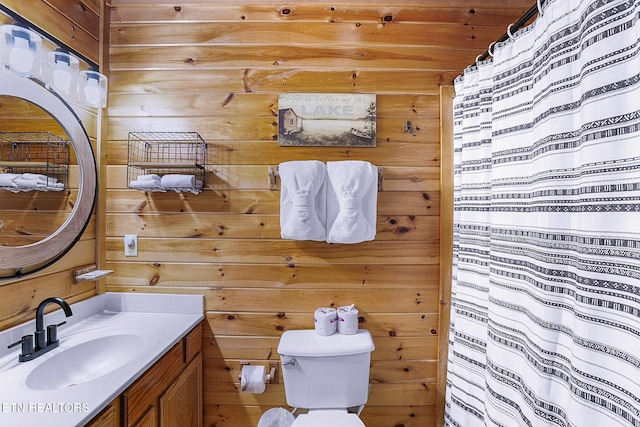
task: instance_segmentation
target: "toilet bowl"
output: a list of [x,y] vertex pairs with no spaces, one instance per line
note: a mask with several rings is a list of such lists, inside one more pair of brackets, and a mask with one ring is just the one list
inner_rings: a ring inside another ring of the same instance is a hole
[[308,414],[302,414],[297,417],[291,426],[292,427],[326,427],[330,426],[343,427],[366,427],[365,425],[357,415],[353,413],[348,413],[346,409],[319,409],[315,410],[310,410]]

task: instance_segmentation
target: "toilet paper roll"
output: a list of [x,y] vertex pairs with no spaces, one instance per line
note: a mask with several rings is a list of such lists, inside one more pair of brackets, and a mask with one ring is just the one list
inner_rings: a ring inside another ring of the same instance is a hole
[[337,311],[338,317],[338,333],[349,335],[356,334],[358,330],[358,318],[359,312],[357,308],[356,309],[353,303],[352,305],[348,306],[339,307]]
[[318,308],[314,314],[314,321],[315,329],[318,334],[322,336],[327,336],[331,335],[337,331],[337,314],[336,309],[332,308]]
[[264,366],[246,365],[242,367],[240,378],[241,391],[247,393],[259,394],[264,392],[266,387],[266,370]]

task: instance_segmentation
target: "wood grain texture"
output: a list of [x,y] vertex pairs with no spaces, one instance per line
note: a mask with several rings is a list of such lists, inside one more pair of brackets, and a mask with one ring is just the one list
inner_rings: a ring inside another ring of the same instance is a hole
[[[95,282],[87,282],[77,285],[73,284],[73,270],[85,265],[96,263],[97,222],[95,213],[78,243],[56,263],[34,274],[14,279],[4,279],[0,281],[0,330],[34,319],[36,306],[42,300],[51,296],[59,296],[71,303],[80,301],[96,294]],[[79,0],[71,2],[64,0],[2,0],[4,5],[97,63],[100,44],[98,33],[100,15],[99,0]],[[15,194],[4,191],[0,196],[2,209],[10,209],[0,220],[0,233],[28,235],[35,240],[46,232],[42,223],[54,221],[48,215],[63,216],[71,210],[76,199],[79,179],[76,156],[71,152],[69,184],[68,189],[59,193],[39,193],[32,192]],[[3,113],[0,119],[0,130],[13,132],[26,131],[49,131],[59,136],[62,128],[43,112],[35,110],[25,102],[1,98],[0,105]],[[98,127],[96,110],[74,106],[74,111],[84,125],[94,150],[97,145]],[[21,215],[27,217],[26,221],[16,222],[19,214],[16,209],[21,210]]]
[[[241,361],[266,364],[279,358],[276,350],[279,338],[285,330],[313,328],[312,313],[316,307],[355,304],[360,310],[361,327],[371,330],[377,348],[372,355],[371,392],[361,419],[370,427],[436,427],[444,361],[442,346],[447,326],[442,317],[443,287],[448,286],[441,271],[450,267],[440,256],[443,247],[441,206],[448,207],[450,194],[442,186],[441,143],[451,122],[442,108],[440,85],[447,85],[530,6],[530,0],[503,1],[443,0],[327,3],[319,1],[285,4],[262,1],[173,2],[166,0],[111,0],[110,98],[106,179],[105,266],[116,271],[106,279],[108,291],[205,294],[206,325],[203,334],[204,382],[204,425],[231,427],[256,425],[262,413],[271,407],[286,406],[283,384],[269,384],[265,393],[257,395],[240,393],[237,378]],[[280,239],[280,192],[268,190],[267,168],[289,160],[315,160],[325,161],[363,159],[385,169],[384,191],[378,194],[376,240],[354,245],[332,245],[322,242],[289,241]],[[277,141],[279,92],[373,93],[377,95],[377,143],[375,147],[279,147]],[[129,131],[197,131],[207,143],[206,189],[199,194],[145,193],[127,189],[127,138]],[[139,256],[133,259],[122,255],[122,235],[139,235]],[[406,121],[412,122],[412,132],[406,132]]]
[[99,63],[99,40],[97,32],[99,25],[99,16],[94,8],[84,7],[92,2],[70,2],[63,0],[3,0],[3,4],[37,26],[96,63]]

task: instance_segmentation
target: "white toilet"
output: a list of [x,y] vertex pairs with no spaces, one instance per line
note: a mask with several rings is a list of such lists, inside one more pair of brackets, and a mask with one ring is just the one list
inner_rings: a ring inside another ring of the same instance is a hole
[[[366,330],[361,329],[354,335],[335,334],[328,336],[320,336],[313,330],[294,330],[283,333],[277,350],[281,357],[282,373],[284,381],[287,404],[295,408],[308,408],[308,413],[297,416],[290,427],[325,427],[329,426],[352,427],[366,427],[358,415],[367,402],[369,389],[370,356],[375,347],[370,333]],[[359,407],[358,414],[346,412],[348,408]]]

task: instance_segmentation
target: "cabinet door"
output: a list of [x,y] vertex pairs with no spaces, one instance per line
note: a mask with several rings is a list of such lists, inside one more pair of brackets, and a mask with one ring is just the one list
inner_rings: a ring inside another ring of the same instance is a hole
[[91,421],[84,427],[120,427],[120,401],[119,397],[117,397]]
[[196,356],[175,381],[160,398],[160,427],[202,427],[202,357],[201,353]]
[[157,407],[152,406],[142,417],[135,425],[135,427],[155,427],[158,425],[157,420]]

